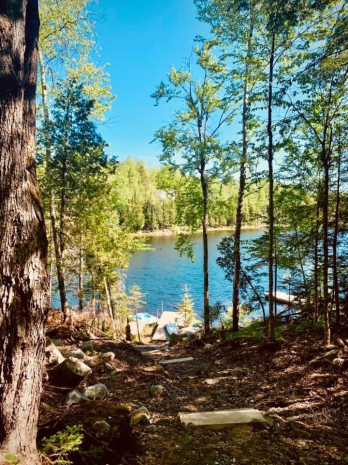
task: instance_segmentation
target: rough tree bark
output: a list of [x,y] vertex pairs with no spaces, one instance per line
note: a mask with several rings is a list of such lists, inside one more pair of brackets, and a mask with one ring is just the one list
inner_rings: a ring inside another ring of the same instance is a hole
[[22,465],[32,465],[40,463],[36,448],[36,432],[41,385],[44,350],[44,328],[49,302],[49,282],[47,272],[47,243],[35,166],[35,108],[37,49],[39,21],[37,0],[2,0],[0,4],[0,229],[0,398],[0,457],[1,463],[7,453],[15,454]]

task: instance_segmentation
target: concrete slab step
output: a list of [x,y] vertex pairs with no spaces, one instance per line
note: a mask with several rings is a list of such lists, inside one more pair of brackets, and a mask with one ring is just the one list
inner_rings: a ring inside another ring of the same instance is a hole
[[142,351],[149,351],[158,350],[161,348],[157,345],[145,344],[147,345],[136,345],[133,347],[137,350]]
[[247,408],[243,409],[219,410],[209,412],[179,413],[180,420],[183,426],[187,426],[189,425],[207,427],[213,429],[221,429],[226,427],[259,423],[267,425],[266,419],[265,419],[260,411],[252,408]]
[[158,363],[163,364],[168,364],[179,363],[192,361],[195,359],[192,357],[185,357],[187,358],[171,359],[166,360],[162,360]]

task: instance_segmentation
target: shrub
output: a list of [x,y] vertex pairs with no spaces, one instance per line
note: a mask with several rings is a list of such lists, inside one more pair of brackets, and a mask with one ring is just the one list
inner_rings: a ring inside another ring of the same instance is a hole
[[68,427],[63,431],[61,431],[55,434],[48,438],[44,438],[42,442],[43,444],[43,454],[47,456],[56,465],[72,465],[73,463],[68,458],[70,453],[78,450],[79,446],[82,442],[84,437],[82,432],[83,430],[82,424],[77,426]]

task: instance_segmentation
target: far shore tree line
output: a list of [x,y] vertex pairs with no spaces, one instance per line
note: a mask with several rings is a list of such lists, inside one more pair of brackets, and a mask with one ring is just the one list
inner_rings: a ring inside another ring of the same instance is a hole
[[[201,228],[204,253],[203,265],[204,325],[210,332],[212,306],[209,297],[209,257],[208,226],[226,223],[235,225],[235,232],[220,243],[220,263],[231,283],[233,331],[238,331],[241,298],[248,287],[256,305],[262,306],[264,290],[259,287],[260,268],[267,266],[269,300],[268,339],[274,340],[277,320],[275,297],[280,270],[286,271],[303,315],[324,324],[324,344],[330,344],[332,327],[348,323],[347,190],[348,105],[347,3],[333,0],[195,0],[199,19],[211,25],[211,35],[207,40],[198,36],[190,59],[181,69],[171,68],[167,81],[160,83],[152,96],[156,103],[171,101],[178,106],[170,124],[156,130],[155,139],[161,147],[160,161],[166,166],[156,173],[131,160],[120,164],[108,154],[107,145],[97,130],[96,121],[101,121],[114,100],[105,66],[96,65],[92,58],[96,44],[93,18],[88,12],[89,0],[42,0],[40,25],[37,0],[5,0],[0,7],[0,201],[1,223],[0,262],[1,313],[0,334],[0,460],[11,452],[22,465],[40,463],[35,441],[41,391],[46,319],[50,303],[50,285],[57,281],[64,318],[68,317],[67,281],[72,274],[77,278],[80,308],[84,308],[86,285],[93,299],[101,295],[112,313],[112,296],[119,280],[117,269],[126,267],[130,254],[147,246],[133,232],[167,223],[185,226],[188,233],[179,235],[177,250],[192,257],[190,234]],[[241,226],[263,212],[268,231],[254,244],[241,244]],[[129,169],[134,172],[138,187],[129,176]],[[247,259],[251,256],[258,259],[251,266]],[[159,207],[157,200],[165,192]]]

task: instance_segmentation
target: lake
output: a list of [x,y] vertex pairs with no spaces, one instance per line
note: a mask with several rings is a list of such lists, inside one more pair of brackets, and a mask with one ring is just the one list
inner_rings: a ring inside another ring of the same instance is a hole
[[[189,294],[193,297],[196,313],[201,314],[203,307],[203,248],[201,235],[197,234],[194,238],[195,261],[192,263],[190,259],[181,256],[175,249],[176,236],[149,236],[148,242],[155,250],[151,252],[137,252],[131,257],[129,267],[125,272],[125,282],[127,293],[134,284],[139,285],[142,292],[147,295],[143,298],[146,302],[144,309],[150,313],[155,315],[162,310],[162,303],[164,310],[175,310],[170,304],[178,304],[181,300],[183,293],[183,285],[189,285]],[[224,272],[216,263],[219,253],[216,247],[222,238],[230,234],[230,231],[209,231],[209,255],[210,305],[218,301],[231,305],[232,295],[232,284],[224,279]],[[241,240],[251,240],[260,237],[264,231],[259,229],[244,229],[242,233]]]

